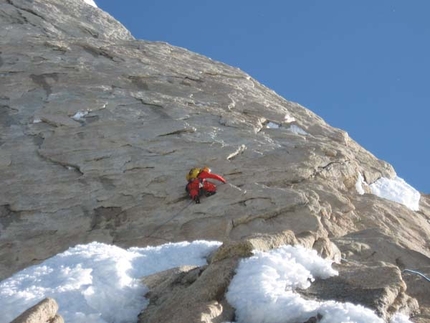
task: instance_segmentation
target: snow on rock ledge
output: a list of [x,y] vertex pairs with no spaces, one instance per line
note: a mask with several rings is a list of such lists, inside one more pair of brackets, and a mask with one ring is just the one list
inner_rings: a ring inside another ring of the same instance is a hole
[[119,247],[95,242],[88,244],[75,246],[45,261],[41,264],[26,268],[7,279],[0,282],[0,309],[1,307],[0,323],[7,323],[28,308],[48,296],[53,298],[58,302],[59,308],[58,313],[63,317],[65,322],[82,323],[136,322],[138,314],[148,304],[143,296],[147,288],[139,283],[140,278],[157,272],[187,264],[199,266],[206,264],[206,257],[214,250],[219,247],[220,243],[211,241],[195,241],[191,243],[187,242],[172,243],[157,247],[123,249]]
[[93,0],[84,0],[84,2],[96,8],[98,8],[96,4]]
[[370,185],[371,192],[379,197],[383,198],[400,203],[404,205],[414,211],[419,211],[419,203],[421,196],[417,190],[407,183],[400,177],[396,176],[394,179],[390,179],[382,177],[374,183]]
[[359,172],[355,186],[358,193],[362,195],[366,192],[364,188],[365,187],[369,188],[371,193],[380,197],[386,199],[403,204],[410,209],[414,211],[418,211],[421,194],[417,190],[407,183],[401,178],[397,176],[393,179],[382,177],[372,184],[368,185],[365,181],[362,174]]
[[[317,255],[316,251],[299,246],[284,246],[267,252],[254,251],[254,256],[241,260],[234,277],[231,282],[227,295],[227,300],[236,310],[236,323],[254,323],[265,322],[270,323],[283,322],[287,323],[312,321],[308,318],[322,315],[320,322],[379,323],[384,323],[383,319],[377,316],[372,310],[359,305],[330,301],[322,302],[303,298],[299,293],[295,292],[296,288],[307,289],[316,278],[325,279],[339,274],[331,266],[332,262]],[[398,313],[393,316],[390,323],[412,323],[407,317]]]

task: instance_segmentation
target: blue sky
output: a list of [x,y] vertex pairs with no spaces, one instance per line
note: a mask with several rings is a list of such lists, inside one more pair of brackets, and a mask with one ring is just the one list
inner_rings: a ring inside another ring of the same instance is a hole
[[421,192],[430,193],[430,173],[427,168],[430,161],[430,124],[430,1],[426,0],[371,0],[349,1],[342,0],[260,1],[205,0],[169,1],[96,0],[97,5],[125,25],[137,39],[163,41],[185,48],[241,69],[288,100],[297,102],[316,113],[331,125],[347,131],[352,138],[376,156],[392,164],[398,175]]

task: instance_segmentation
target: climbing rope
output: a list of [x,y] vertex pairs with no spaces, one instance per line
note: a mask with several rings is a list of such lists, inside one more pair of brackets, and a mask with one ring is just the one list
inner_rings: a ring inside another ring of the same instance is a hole
[[411,273],[416,274],[423,278],[429,282],[430,282],[430,279],[428,277],[421,273],[417,271],[408,269],[405,269],[401,272],[407,272]]
[[182,213],[193,201],[194,200],[190,200],[189,202],[176,213],[170,218],[165,221],[157,226],[148,236],[146,236],[147,238],[152,237],[153,239],[152,235],[157,232],[160,228],[168,223],[174,219]]
[[[430,278],[429,278],[422,273],[414,270],[409,269],[405,269],[401,271],[403,272],[402,273],[408,272],[406,273],[412,273],[417,275],[421,277],[429,282],[430,282]],[[350,263],[360,264],[359,262],[353,261],[348,260],[344,258],[341,258],[341,260],[345,262]]]

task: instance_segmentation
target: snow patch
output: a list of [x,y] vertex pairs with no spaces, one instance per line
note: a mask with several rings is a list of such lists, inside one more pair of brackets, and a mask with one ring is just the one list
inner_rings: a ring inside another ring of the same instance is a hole
[[284,122],[287,123],[291,123],[296,121],[297,120],[293,117],[292,117],[288,114],[286,114],[284,118]]
[[370,185],[371,192],[379,197],[403,204],[410,209],[414,211],[419,211],[419,203],[421,195],[417,190],[407,183],[400,177],[396,176],[394,179],[390,179],[383,177],[379,179],[374,183]]
[[79,111],[72,116],[73,117],[70,117],[76,121],[78,121],[85,117],[87,114],[88,116],[89,110],[85,111]]
[[[195,241],[191,242],[171,243],[155,247],[123,249],[115,246],[95,242],[85,245],[79,245],[49,259],[38,265],[27,268],[0,283],[0,306],[1,310],[0,323],[8,323],[25,310],[46,297],[53,297],[59,304],[59,313],[68,323],[136,323],[139,312],[145,309],[148,301],[144,298],[147,288],[140,283],[140,278],[172,268],[185,265],[201,266],[206,264],[206,257],[220,246],[221,242]],[[236,309],[237,323],[279,323],[304,322],[319,313],[323,316],[320,323],[384,323],[371,310],[356,305],[331,301],[321,302],[303,299],[295,290],[299,288],[307,288],[315,278],[324,279],[338,274],[331,266],[332,262],[319,257],[316,251],[299,246],[285,246],[266,252],[255,251],[253,256],[240,262],[236,274],[232,280],[227,293],[227,299]],[[391,323],[411,323],[406,316],[398,314],[393,317]]]
[[64,317],[65,322],[76,323],[107,323],[136,322],[138,313],[147,306],[147,301],[143,296],[146,291],[146,287],[140,283],[140,278],[157,272],[184,265],[192,265],[201,266],[207,263],[205,257],[219,246],[219,242],[196,241],[192,243],[186,242],[146,248],[131,248],[127,250],[114,246],[95,242],[85,245],[79,245],[47,260],[41,264],[27,268],[0,283],[0,306],[1,310],[0,323],[8,323],[24,311],[46,297],[52,297],[59,303],[59,314]]
[[287,129],[290,131],[296,134],[301,135],[308,135],[308,133],[304,130],[298,126],[296,125],[292,125]]
[[[332,262],[319,257],[315,250],[310,250],[300,246],[286,246],[267,252],[255,252],[253,256],[240,262],[236,274],[233,278],[226,296],[228,301],[236,310],[237,323],[276,323],[280,322],[287,323],[304,322],[320,313],[322,317],[321,323],[333,323],[337,322],[354,323],[384,323],[374,312],[361,306],[345,303],[340,303],[332,301],[321,302],[304,299],[294,290],[298,288],[308,288],[315,277],[323,279],[339,274],[331,266]],[[403,323],[399,321],[395,323]]]
[[280,127],[281,125],[277,123],[273,122],[269,121],[271,122],[269,122],[266,124],[266,128],[275,129],[281,128]]
[[419,203],[421,195],[417,190],[407,183],[401,178],[397,176],[393,179],[390,179],[383,177],[379,179],[374,183],[370,185],[366,183],[361,173],[359,173],[357,179],[355,186],[357,193],[361,195],[365,194],[363,187],[370,187],[372,194],[376,195],[382,198],[386,199],[403,204],[410,209],[414,211],[419,211]]
[[411,322],[407,316],[403,314],[399,313],[397,313],[393,315],[390,321],[390,323],[411,323]]
[[357,189],[358,194],[362,195],[365,193],[365,189],[364,191],[363,186],[367,186],[367,184],[364,180],[364,178],[361,173],[358,173],[357,181],[356,181],[355,185],[356,191]]
[[94,1],[92,0],[84,0],[84,2],[96,8],[98,8],[98,7]]

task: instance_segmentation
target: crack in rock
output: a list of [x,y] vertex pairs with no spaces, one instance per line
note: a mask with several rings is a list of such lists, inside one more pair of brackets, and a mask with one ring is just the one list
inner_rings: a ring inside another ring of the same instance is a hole
[[113,61],[116,62],[115,58],[114,56],[110,54],[108,50],[101,47],[98,48],[90,45],[88,44],[86,44],[81,46],[84,50],[85,51],[90,54],[94,57],[97,57],[101,56]]
[[29,22],[27,18],[23,16],[21,12],[19,10],[29,13],[37,17],[50,24],[45,18],[36,12],[30,9],[22,7],[20,7],[14,3],[13,2],[12,0],[7,0],[7,3],[16,8],[17,9],[19,14],[23,19],[25,23],[28,23],[36,27],[39,27]]
[[54,164],[59,165],[69,170],[74,170],[80,174],[80,175],[84,175],[83,171],[81,171],[80,167],[77,165],[75,165],[64,162],[59,161],[49,157],[49,156],[44,155],[38,148],[37,153],[44,161],[50,162]]
[[0,224],[3,228],[3,230],[7,229],[12,223],[16,222],[20,222],[20,212],[12,210],[10,204],[6,204],[4,205],[0,205]]
[[[196,132],[196,129],[194,128],[184,128],[186,129],[182,129],[171,132],[164,134],[158,135],[158,137],[162,137],[174,135],[180,135],[186,133],[192,133]],[[175,152],[174,150],[173,152]]]
[[[248,216],[245,215],[244,217],[237,219],[233,219],[231,223],[232,225],[232,229],[237,227],[251,222],[257,219],[261,219],[265,221],[278,217],[278,216],[286,213],[295,212],[298,206],[304,206],[304,204],[297,204],[299,205],[289,206],[287,207],[273,212],[263,213],[253,216],[252,215]],[[261,199],[270,200],[270,198],[252,198],[238,203],[245,202],[248,200],[255,199]]]
[[337,161],[333,161],[324,166],[318,166],[318,169],[320,170],[315,170],[311,177],[315,177],[327,170],[328,172],[332,167],[333,166],[337,164],[340,165],[344,165],[350,162],[349,158],[344,160]]
[[47,79],[51,79],[56,82],[58,82],[59,77],[58,79],[59,74],[57,73],[47,73],[38,75],[35,74],[31,74],[30,77],[34,83],[38,85],[44,89],[48,98],[51,93],[52,93],[52,88],[50,84],[48,83]]

